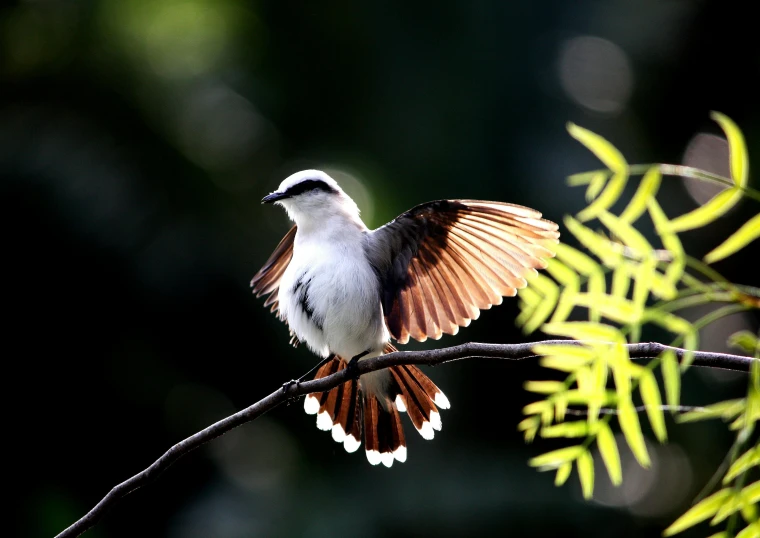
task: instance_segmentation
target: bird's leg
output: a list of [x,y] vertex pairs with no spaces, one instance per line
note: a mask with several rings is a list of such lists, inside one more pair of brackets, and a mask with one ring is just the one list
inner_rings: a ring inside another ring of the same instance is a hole
[[371,350],[367,350],[363,352],[351,358],[351,359],[348,363],[347,368],[350,379],[356,379],[359,377],[358,372],[358,363],[360,359],[368,354]]
[[284,392],[287,392],[291,386],[295,385],[299,385],[304,379],[308,377],[317,370],[332,360],[333,360],[333,356],[328,356],[328,357],[319,362],[319,363],[308,371],[308,372],[297,379],[293,379],[283,384],[282,388]]

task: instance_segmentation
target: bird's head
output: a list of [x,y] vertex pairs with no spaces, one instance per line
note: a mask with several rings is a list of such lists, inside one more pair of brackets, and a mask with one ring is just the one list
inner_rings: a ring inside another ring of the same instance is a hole
[[358,218],[359,210],[354,201],[343,191],[335,180],[324,172],[317,170],[304,170],[291,175],[281,182],[277,190],[266,196],[262,199],[262,203],[273,203],[283,206],[291,219],[301,228],[320,223],[334,216],[344,216],[353,220]]

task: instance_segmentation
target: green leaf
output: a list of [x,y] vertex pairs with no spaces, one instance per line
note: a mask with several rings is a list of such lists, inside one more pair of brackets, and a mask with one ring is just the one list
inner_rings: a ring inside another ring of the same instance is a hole
[[668,405],[674,407],[678,406],[680,402],[680,394],[681,376],[676,356],[674,352],[670,350],[665,350],[661,356],[661,368],[665,387],[666,399]]
[[635,408],[630,400],[621,400],[618,404],[618,419],[623,433],[629,446],[640,465],[646,469],[651,465],[639,420]]
[[739,399],[733,399],[720,402],[699,408],[695,410],[683,413],[677,416],[677,422],[681,423],[718,418],[722,418],[725,420],[730,420],[736,417],[746,409],[746,401],[743,397]]
[[697,228],[702,227],[714,221],[727,212],[742,198],[742,191],[734,187],[722,191],[701,206],[693,210],[670,221],[667,227],[668,231],[673,232],[680,232]]
[[601,422],[597,434],[597,442],[599,450],[613,485],[618,485],[622,483],[622,469],[617,445],[611,429],[606,423]]
[[605,185],[608,174],[604,172],[600,172],[593,175],[591,179],[586,190],[585,197],[587,202],[590,202],[597,197]]
[[747,330],[743,330],[732,334],[728,340],[728,345],[731,347],[735,347],[754,355],[760,352],[760,339],[753,333]]
[[755,466],[760,466],[760,445],[756,445],[737,458],[730,467],[723,479],[723,485],[727,484],[736,477]]
[[530,459],[528,463],[531,466],[540,468],[543,470],[556,468],[566,462],[575,460],[579,455],[587,450],[581,445],[577,445],[552,451]]
[[594,467],[592,455],[587,451],[583,451],[577,458],[577,466],[584,499],[589,499],[593,496],[594,476]]
[[654,375],[651,370],[646,370],[639,378],[639,386],[642,399],[653,431],[660,442],[667,441],[667,434],[659,389]]
[[671,536],[695,525],[698,523],[714,516],[723,504],[732,494],[732,490],[727,488],[719,491],[707,497],[691,508],[666,529],[663,533],[664,536]]
[[628,166],[623,156],[612,144],[602,137],[586,129],[576,125],[568,121],[567,128],[570,135],[584,145],[588,149],[606,166],[614,172],[626,171]]
[[568,462],[563,464],[557,469],[557,473],[555,479],[555,486],[559,487],[564,484],[567,480],[571,472],[572,468],[572,463]]
[[636,221],[646,210],[648,201],[656,196],[661,182],[661,174],[659,168],[655,166],[650,168],[644,175],[636,192],[628,205],[620,216],[621,221],[629,223]]
[[760,237],[760,214],[757,214],[730,236],[720,245],[708,253],[704,258],[705,263],[713,263],[729,256],[735,253],[746,246],[753,241]]
[[550,394],[564,390],[564,383],[557,381],[526,381],[523,388],[527,391],[542,394]]
[[709,116],[720,125],[726,135],[729,147],[731,176],[737,186],[742,187],[746,187],[749,173],[749,164],[748,155],[743,135],[741,131],[738,127],[730,118],[719,112],[713,111]]

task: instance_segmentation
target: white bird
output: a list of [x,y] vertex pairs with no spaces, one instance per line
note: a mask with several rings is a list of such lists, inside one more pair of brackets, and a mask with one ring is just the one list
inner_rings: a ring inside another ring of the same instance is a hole
[[[526,278],[545,267],[559,236],[558,227],[533,209],[507,203],[472,200],[441,200],[421,204],[376,230],[369,230],[359,216],[359,208],[329,175],[319,170],[304,170],[288,177],[261,202],[282,205],[294,224],[250,284],[257,296],[268,295],[265,304],[289,325],[293,345],[303,342],[316,354],[326,359],[314,378],[321,378],[343,369],[351,360],[378,356],[395,351],[390,338],[402,344],[414,340],[439,339],[443,333],[454,334],[478,317],[481,309],[488,309],[526,285]],[[449,409],[449,400],[431,380],[414,366],[396,366],[367,374],[324,393],[308,394],[303,405],[307,414],[317,414],[317,428],[332,431],[332,437],[349,452],[357,451],[363,438],[368,462],[390,467],[394,460],[406,461],[406,444],[399,412],[407,412],[415,428],[427,440],[442,426],[438,408]]]

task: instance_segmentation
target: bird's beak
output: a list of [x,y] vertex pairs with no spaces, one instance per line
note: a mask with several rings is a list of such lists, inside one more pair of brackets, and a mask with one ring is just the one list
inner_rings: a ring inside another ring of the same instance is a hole
[[287,195],[283,193],[277,192],[273,192],[263,198],[261,202],[263,204],[272,203],[279,200],[286,198],[287,198]]

